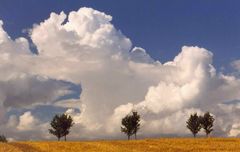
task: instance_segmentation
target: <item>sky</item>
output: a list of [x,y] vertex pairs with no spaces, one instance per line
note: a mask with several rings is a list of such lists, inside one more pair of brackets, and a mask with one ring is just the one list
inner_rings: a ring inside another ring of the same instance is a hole
[[66,113],[73,117],[75,124],[68,138],[73,140],[86,139],[123,139],[127,138],[120,131],[121,119],[135,109],[141,116],[141,128],[139,132],[139,138],[169,136],[191,136],[185,123],[190,114],[195,113],[202,114],[208,110],[215,118],[213,136],[230,137],[240,136],[240,122],[238,117],[240,112],[240,56],[239,52],[240,32],[240,18],[239,1],[216,0],[186,1],[170,0],[150,1],[137,0],[127,1],[106,1],[92,0],[72,1],[54,0],[45,2],[33,0],[1,0],[0,5],[0,133],[5,134],[9,140],[55,140],[53,136],[48,133],[49,122],[55,114]]
[[240,2],[237,0],[233,0],[230,2],[226,0],[211,1],[207,0],[199,0],[195,1],[187,0],[180,1],[172,0],[156,0],[147,2],[143,0],[104,1],[92,0],[83,0],[67,2],[63,0],[42,1],[32,0],[23,1],[25,0],[2,0],[0,3],[0,18],[5,21],[4,27],[10,36],[14,38],[25,35],[22,31],[24,29],[31,28],[34,23],[37,23],[49,17],[50,12],[59,12],[63,11],[67,13],[73,10],[77,10],[81,7],[87,6],[104,12],[113,16],[113,24],[132,40],[133,44],[145,48],[152,57],[165,62],[173,59],[176,53],[178,53],[182,45],[195,45],[207,48],[214,53],[214,65],[219,68],[226,66],[230,62],[240,57],[238,51],[240,48],[239,44],[240,36],[240,29],[239,31],[240,22],[239,18],[240,12],[239,8]]

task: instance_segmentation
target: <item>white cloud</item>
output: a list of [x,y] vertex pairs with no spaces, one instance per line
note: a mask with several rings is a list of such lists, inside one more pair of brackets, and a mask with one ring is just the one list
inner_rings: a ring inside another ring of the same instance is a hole
[[140,104],[155,113],[159,113],[163,111],[171,111],[180,110],[190,104],[194,104],[205,90],[208,82],[211,78],[215,76],[214,70],[211,64],[211,60],[212,54],[206,50],[201,48],[195,47],[183,47],[181,53],[175,58],[173,62],[168,62],[162,66],[168,66],[173,67],[168,69],[172,69],[171,73],[165,73],[168,77],[169,80],[167,82],[160,79],[160,83],[156,86],[150,87],[144,101]]
[[143,48],[139,47],[134,47],[131,51],[129,57],[130,55],[130,60],[135,62],[142,63],[153,63],[155,62],[147,53]]
[[29,131],[34,129],[34,127],[35,129],[38,123],[38,120],[32,116],[31,112],[25,112],[24,114],[19,117],[19,123],[17,127],[18,130],[23,131]]
[[145,120],[144,124],[143,125],[143,129],[141,132],[146,135],[148,134],[151,135],[157,134],[168,135],[185,135],[190,133],[189,130],[186,129],[186,121],[190,115],[196,112],[199,114],[203,114],[202,110],[190,108],[192,109],[182,109],[174,113],[169,114],[162,118],[150,120]]
[[240,70],[240,60],[236,60],[232,62],[231,65],[234,69],[239,70]]
[[[142,117],[142,128],[140,132],[141,136],[169,134],[179,134],[184,135],[189,134],[185,126],[185,122],[190,113],[210,111],[216,116],[216,126],[215,133],[219,135],[230,135],[237,134],[238,126],[236,121],[239,110],[231,105],[231,100],[240,100],[240,81],[237,77],[227,74],[218,73],[212,64],[213,54],[206,49],[197,47],[184,46],[178,55],[171,61],[164,63],[152,59],[143,48],[137,47],[132,48],[132,42],[111,24],[112,16],[90,8],[81,8],[77,11],[73,11],[68,14],[63,12],[59,14],[51,13],[49,18],[42,22],[34,25],[30,32],[31,39],[38,49],[38,55],[31,53],[28,42],[25,38],[11,39],[1,26],[0,31],[0,100],[0,112],[4,116],[0,120],[7,123],[0,126],[11,137],[17,136],[17,139],[26,139],[51,138],[47,131],[49,124],[40,117],[35,116],[36,105],[45,104],[50,106],[67,108],[66,113],[71,114],[76,123],[70,135],[73,139],[84,138],[97,138],[122,137],[120,130],[120,121],[122,117],[133,109],[138,110]],[[82,89],[80,99],[76,95],[72,98],[59,100],[62,96],[72,94],[71,86],[80,84]],[[7,116],[15,106],[26,113]],[[234,112],[234,119],[230,114]],[[15,123],[18,129],[14,128]]]
[[73,57],[77,55],[79,60],[79,56],[90,57],[86,59],[91,59],[92,56],[98,55],[111,54],[117,52],[126,52],[130,50],[131,44],[130,40],[124,36],[123,36],[121,32],[116,30],[110,22],[112,17],[101,12],[94,10],[90,8],[82,8],[77,11],[73,11],[69,13],[68,18],[66,24],[62,24],[66,18],[66,13],[62,12],[59,14],[51,13],[50,17],[39,25],[37,25],[33,28],[31,33],[31,37],[33,41],[36,45],[39,51],[39,55],[54,56],[52,57],[61,56],[65,56],[65,55]]

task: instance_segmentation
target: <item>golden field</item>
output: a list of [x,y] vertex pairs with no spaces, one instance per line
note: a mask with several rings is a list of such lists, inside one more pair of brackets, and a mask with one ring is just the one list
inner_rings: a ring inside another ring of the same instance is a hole
[[87,141],[65,142],[20,142],[0,143],[0,152],[171,152],[192,151],[196,152],[201,151],[206,152],[219,151],[223,152],[232,151],[240,151],[240,139],[234,138],[209,138],[211,139],[199,138],[195,139],[191,138],[162,138],[160,139],[150,139],[140,140],[122,141],[118,140],[108,141]]

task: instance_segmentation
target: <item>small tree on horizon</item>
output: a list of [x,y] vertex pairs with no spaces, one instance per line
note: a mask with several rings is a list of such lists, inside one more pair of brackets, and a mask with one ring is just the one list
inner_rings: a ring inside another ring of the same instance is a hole
[[137,139],[137,133],[140,128],[140,116],[137,111],[133,111],[132,113],[132,117],[133,125],[132,123],[133,127],[133,134],[135,135],[135,139]]
[[74,124],[71,116],[66,114],[63,114],[59,115],[55,115],[53,119],[50,124],[52,128],[50,130],[49,128],[49,133],[50,133],[56,136],[58,140],[59,142],[60,140],[60,138],[64,136],[65,138],[65,142],[66,140],[66,136],[69,134],[70,130],[70,129],[73,125]]
[[127,135],[129,141],[131,135],[133,135],[133,129],[132,120],[132,116],[130,115],[126,115],[122,120],[121,124],[122,122],[121,131]]
[[204,130],[206,134],[206,137],[209,137],[209,135],[213,130],[213,124],[215,120],[213,116],[208,112],[206,112],[201,118],[200,116],[201,125]]
[[198,117],[197,113],[196,113],[192,115],[191,113],[191,115],[187,122],[185,123],[187,123],[187,127],[192,133],[194,137],[194,139],[199,131],[200,131],[201,127],[201,122],[199,116]]
[[132,114],[129,114],[125,116],[122,120],[122,122],[121,131],[127,135],[128,139],[129,140],[132,135],[135,135],[135,140],[137,137],[137,133],[140,128],[140,116],[137,111],[132,111]]
[[55,115],[50,124],[52,128],[53,129],[49,129],[49,133],[52,134],[57,137],[58,141],[60,141],[61,136],[62,138],[62,133],[63,131],[61,126],[60,115]]
[[4,135],[0,135],[0,142],[4,142],[4,143],[8,142],[6,137]]
[[65,141],[67,140],[66,137],[70,132],[70,128],[74,125],[73,120],[71,116],[66,114],[63,114],[61,117],[61,126],[63,130],[63,134]]

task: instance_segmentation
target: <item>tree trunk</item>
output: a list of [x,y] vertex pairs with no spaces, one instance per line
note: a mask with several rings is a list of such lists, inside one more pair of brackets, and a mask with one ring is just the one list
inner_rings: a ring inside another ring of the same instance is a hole
[[66,142],[66,134],[64,137],[64,138]]
[[128,134],[128,139],[129,141],[130,137]]
[[196,134],[194,134],[194,139],[196,136]]
[[137,136],[135,132],[135,141],[137,138]]
[[58,141],[60,141],[60,138],[58,136]]

